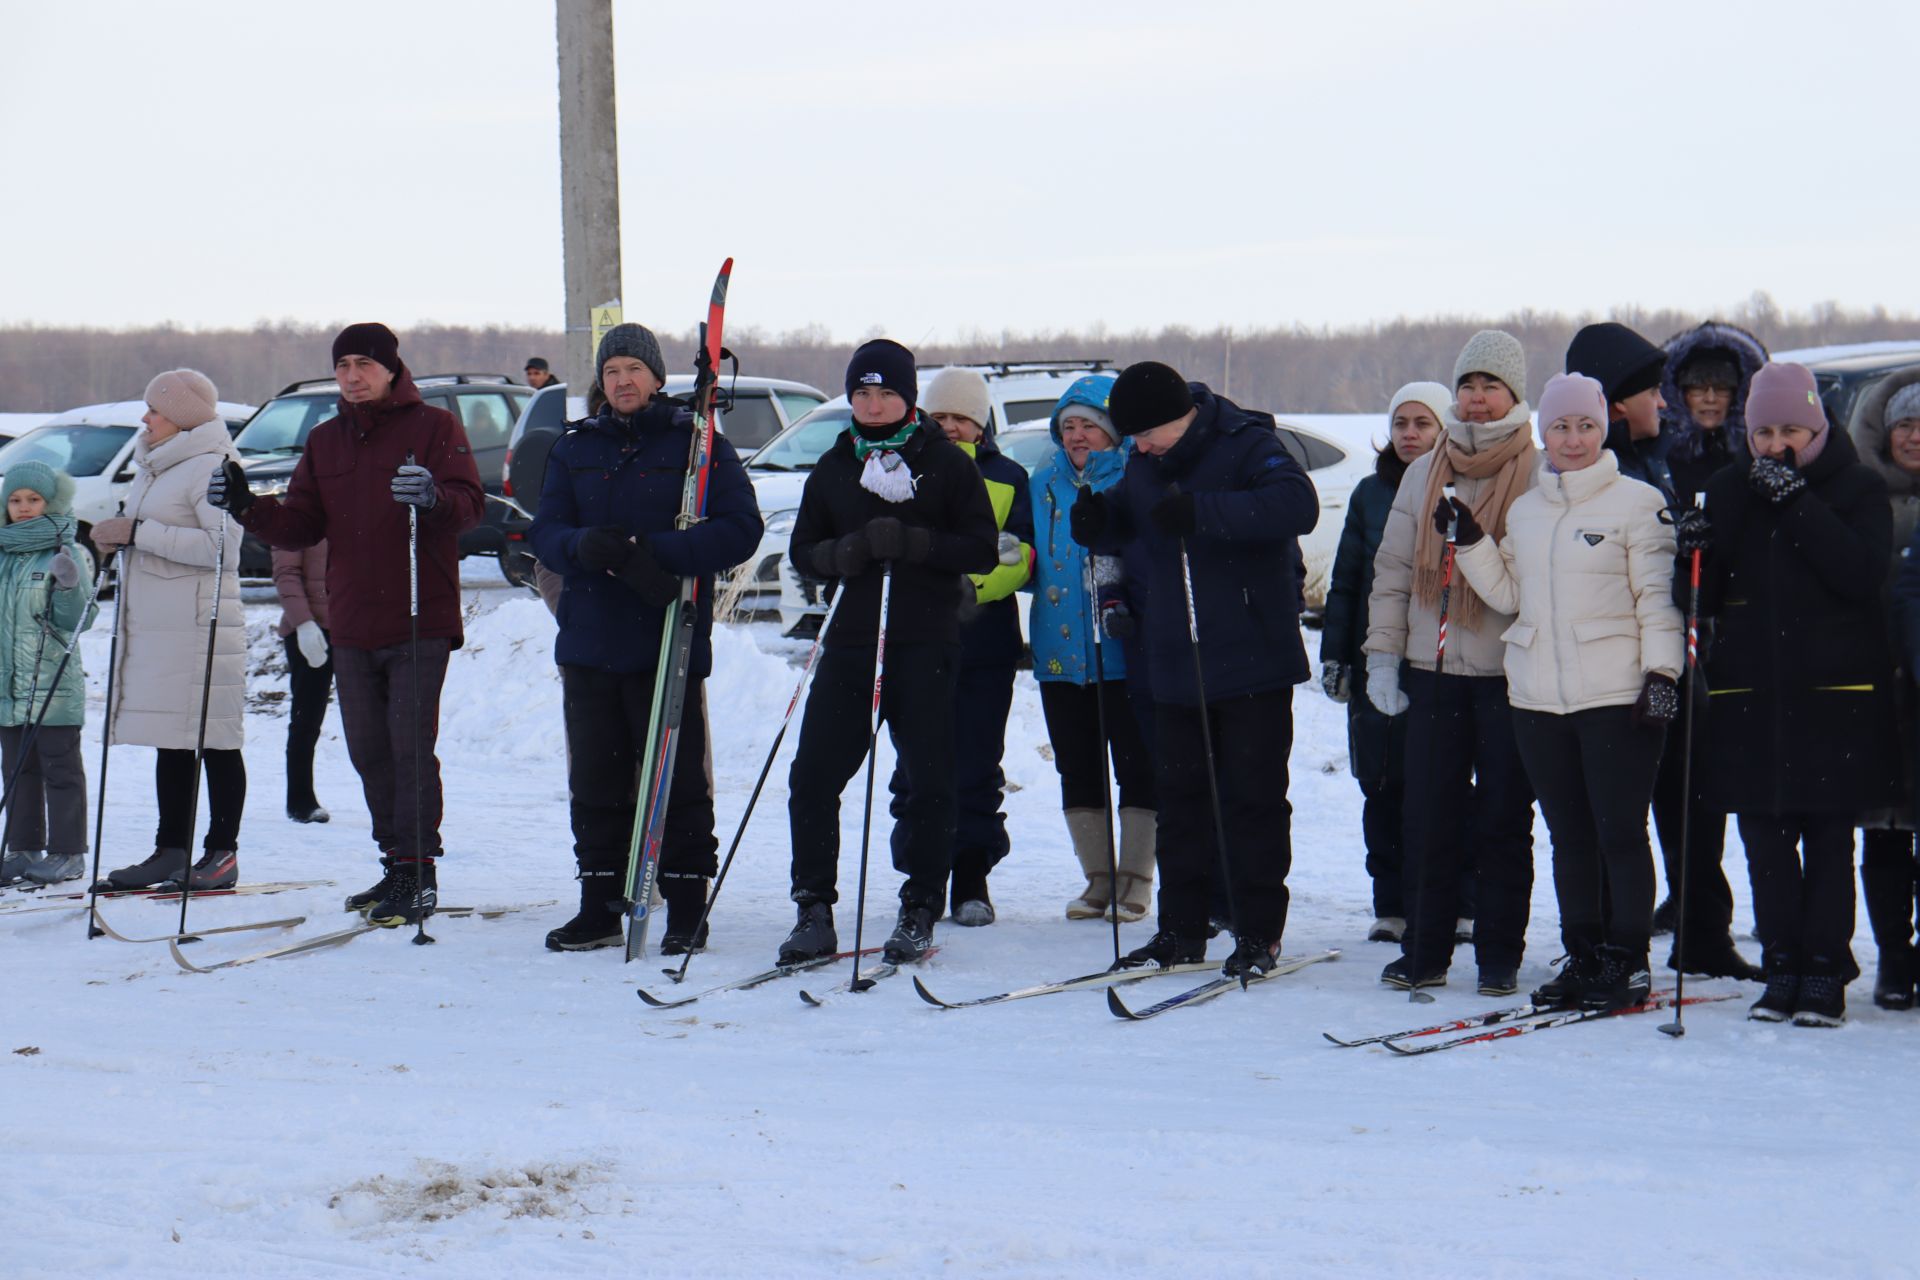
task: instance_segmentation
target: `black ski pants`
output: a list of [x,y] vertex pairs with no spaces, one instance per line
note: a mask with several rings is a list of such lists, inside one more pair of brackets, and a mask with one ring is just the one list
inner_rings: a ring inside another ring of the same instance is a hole
[[[1105,780],[1109,767],[1118,784],[1117,807],[1157,810],[1158,802],[1152,762],[1124,679],[1084,684],[1053,680],[1039,682],[1041,706],[1061,787],[1062,810],[1108,808],[1108,796]],[[1106,737],[1101,738],[1100,718],[1104,707]]]
[[1850,949],[1855,926],[1853,814],[1739,814],[1737,820],[1748,863],[1756,926],[1768,968],[1789,963],[1802,973],[1814,966],[1849,981],[1860,975]]
[[1470,878],[1474,885],[1474,947],[1480,967],[1518,967],[1523,956],[1533,877],[1533,792],[1515,740],[1505,678],[1440,675],[1403,664],[1402,687],[1408,697],[1403,840],[1408,912],[1402,947],[1416,973],[1443,972],[1450,967],[1460,883]]
[[[87,852],[87,790],[79,726],[41,724],[36,734],[30,725],[0,726],[0,769],[13,786],[5,824],[5,848],[14,851],[45,851],[53,855],[75,855]],[[20,750],[29,733],[34,737],[24,762]]]
[[[195,766],[194,749],[159,749],[156,754],[155,786],[159,820],[154,843],[161,848],[191,849],[199,780]],[[242,750],[206,750],[203,755],[206,782],[208,825],[203,846],[204,850],[238,850],[238,835],[246,800],[247,778]]]
[[[1375,917],[1405,917],[1404,866],[1405,716],[1388,717],[1375,708],[1368,697],[1365,666],[1352,668],[1348,713],[1349,766],[1363,794],[1362,823],[1366,870],[1373,885],[1373,909]],[[1470,905],[1460,908],[1459,915],[1472,915]]]
[[[902,903],[940,913],[944,906],[955,830],[955,791],[953,714],[958,645],[898,644],[887,647],[880,714],[914,785],[901,820],[907,832],[893,847],[895,868],[908,876],[899,893]],[[809,690],[796,753],[789,775],[789,814],[792,846],[791,895],[796,902],[837,902],[841,794],[867,756],[876,653],[872,646],[838,646],[824,649]]]
[[[1010,850],[1003,805],[1005,778],[1002,765],[1017,666],[1009,663],[959,666],[953,707],[955,832],[949,859],[953,875],[964,891],[973,892]],[[906,842],[910,828],[903,820],[910,810],[917,779],[904,755],[898,755],[889,783],[890,795],[889,813],[894,821],[890,844],[895,867],[907,866]]]
[[1661,845],[1668,895],[1678,897],[1682,872],[1683,814],[1691,803],[1691,826],[1687,829],[1686,900],[1685,936],[1716,944],[1730,936],[1733,913],[1733,895],[1722,866],[1728,814],[1707,798],[1704,720],[1707,713],[1705,686],[1688,675],[1681,680],[1681,695],[1695,699],[1691,709],[1695,722],[1691,800],[1685,794],[1686,757],[1684,724],[1678,719],[1670,726],[1653,791],[1652,808],[1654,824]]
[[1571,952],[1576,942],[1587,945],[1605,941],[1641,954],[1649,946],[1655,881],[1646,815],[1663,745],[1663,731],[1634,726],[1631,706],[1606,706],[1562,715],[1515,709],[1513,719],[1516,740],[1551,835],[1554,883],[1564,942]]
[[1863,896],[1877,948],[1883,951],[1911,946],[1914,935],[1920,865],[1916,860],[1915,832],[1897,829],[1871,828],[1862,830],[1860,873]]
[[1219,853],[1206,756],[1210,748],[1217,773],[1229,871],[1229,895],[1236,936],[1270,944],[1282,939],[1290,900],[1286,882],[1291,866],[1289,759],[1293,735],[1292,690],[1288,688],[1213,701],[1206,708],[1212,742],[1202,732],[1200,707],[1161,702],[1157,708],[1156,727],[1158,796],[1157,861],[1160,874],[1159,927],[1187,937],[1205,937]]
[[451,650],[450,639],[420,639],[416,667],[410,642],[372,650],[337,646],[332,650],[342,723],[351,760],[359,776],[371,818],[373,839],[380,851],[409,861],[441,855],[442,782],[436,753],[439,704]]
[[288,810],[317,808],[313,779],[314,756],[332,691],[334,668],[331,648],[326,662],[317,668],[308,664],[293,635],[284,638],[290,685],[290,711],[286,752],[286,801]]
[[[580,872],[626,872],[646,769],[645,751],[656,673],[652,670],[622,673],[575,665],[562,665],[563,711],[568,743],[570,808],[576,863]],[[712,877],[718,868],[714,805],[707,761],[707,724],[703,679],[689,677],[673,774],[668,787],[659,868],[661,878]]]

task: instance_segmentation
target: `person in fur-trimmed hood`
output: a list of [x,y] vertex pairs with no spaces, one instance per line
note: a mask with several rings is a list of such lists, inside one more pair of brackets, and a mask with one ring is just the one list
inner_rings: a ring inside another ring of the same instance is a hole
[[[1920,636],[1894,620],[1895,656],[1909,678],[1896,680],[1896,707],[1903,751],[1902,792],[1898,805],[1862,817],[1861,886],[1878,953],[1874,999],[1880,1007],[1900,1009],[1913,1007],[1917,971],[1913,943],[1920,865],[1916,861],[1913,802],[1916,706],[1910,676],[1920,668]],[[1920,526],[1920,364],[1889,373],[1858,401],[1849,432],[1863,462],[1877,470],[1887,483],[1891,500],[1894,554],[1888,590],[1914,557],[1909,549]]]
[[1767,362],[1767,350],[1757,337],[1737,326],[1719,321],[1709,321],[1669,338],[1664,345],[1666,361],[1662,385],[1662,435],[1668,440],[1666,459],[1681,506],[1690,506],[1713,473],[1732,462],[1744,462],[1750,457],[1746,442],[1745,400],[1752,376]]
[[[1366,641],[1368,696],[1384,715],[1407,715],[1404,858],[1409,912],[1400,957],[1385,967],[1381,981],[1398,988],[1444,985],[1454,946],[1456,889],[1471,874],[1475,893],[1474,942],[1481,994],[1508,995],[1517,991],[1532,884],[1533,793],[1515,745],[1501,638],[1515,620],[1487,604],[1458,574],[1444,582],[1447,538],[1433,527],[1431,513],[1450,485],[1496,541],[1505,536],[1508,508],[1535,483],[1536,455],[1527,400],[1525,351],[1513,335],[1486,329],[1469,340],[1456,361],[1441,445],[1411,465],[1397,492],[1375,561]],[[1444,598],[1447,627],[1444,661],[1437,661]]]

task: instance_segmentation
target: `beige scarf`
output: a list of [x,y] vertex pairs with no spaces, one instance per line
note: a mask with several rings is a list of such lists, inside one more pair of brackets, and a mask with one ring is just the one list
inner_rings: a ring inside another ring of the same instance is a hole
[[[1476,523],[1497,542],[1505,536],[1507,511],[1524,489],[1534,467],[1537,452],[1529,426],[1529,407],[1522,401],[1506,418],[1518,420],[1510,434],[1471,453],[1462,446],[1449,428],[1428,473],[1422,508],[1416,514],[1414,597],[1423,605],[1437,608],[1441,592],[1444,537],[1434,526],[1432,515],[1443,498],[1445,486],[1457,477],[1488,481],[1470,508]],[[1477,626],[1485,606],[1461,574],[1455,573],[1449,591],[1450,624],[1471,629]]]

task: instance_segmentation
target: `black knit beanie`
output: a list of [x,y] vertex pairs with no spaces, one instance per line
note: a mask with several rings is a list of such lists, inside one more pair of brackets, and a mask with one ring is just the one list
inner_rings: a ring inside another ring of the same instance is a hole
[[1584,374],[1598,381],[1610,406],[1661,384],[1666,362],[1666,352],[1629,327],[1615,322],[1604,322],[1586,326],[1576,333],[1567,351],[1566,372]]
[[877,386],[893,391],[902,397],[911,410],[917,403],[917,374],[914,353],[897,342],[883,338],[868,341],[855,350],[847,367],[845,378],[845,390],[849,398],[861,386]]
[[1170,366],[1155,361],[1145,361],[1128,366],[1116,379],[1110,392],[1108,412],[1116,429],[1125,437],[1165,425],[1178,419],[1194,408],[1193,396],[1186,380]]
[[332,359],[336,366],[343,357],[358,355],[376,361],[397,377],[401,367],[397,337],[386,325],[375,322],[350,324],[336,336],[332,348]]

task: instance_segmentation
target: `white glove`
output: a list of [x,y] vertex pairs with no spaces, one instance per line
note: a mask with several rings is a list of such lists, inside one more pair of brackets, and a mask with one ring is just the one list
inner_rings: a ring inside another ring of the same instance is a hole
[[1003,531],[998,536],[997,547],[998,563],[1004,566],[1013,566],[1021,563],[1023,556],[1018,539],[1013,534]]
[[1382,714],[1392,717],[1405,713],[1410,701],[1401,690],[1399,672],[1401,661],[1397,655],[1382,653],[1369,653],[1367,659],[1367,691],[1369,699]]
[[327,638],[317,622],[310,619],[296,626],[294,637],[299,651],[310,667],[317,669],[325,665],[329,657],[329,647]]

